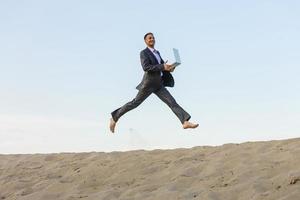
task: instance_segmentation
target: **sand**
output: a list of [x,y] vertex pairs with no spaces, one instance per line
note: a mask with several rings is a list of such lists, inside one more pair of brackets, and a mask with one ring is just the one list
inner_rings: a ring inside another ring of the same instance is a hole
[[95,152],[81,153],[41,154],[23,155],[0,155],[0,200],[63,200],[81,199],[86,200],[111,200],[115,199],[128,200],[171,200],[182,199],[221,200],[261,200],[300,200],[300,138],[287,140],[260,142],[248,142],[240,144],[227,144],[215,147],[209,146],[196,147],[188,149],[161,150],[145,151],[141,150],[137,151],[102,153]]

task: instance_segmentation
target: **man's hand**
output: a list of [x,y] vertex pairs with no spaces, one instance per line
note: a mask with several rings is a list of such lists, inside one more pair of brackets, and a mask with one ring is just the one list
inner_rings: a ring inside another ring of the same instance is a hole
[[173,65],[170,65],[165,63],[164,66],[164,71],[166,71],[173,72],[175,68]]

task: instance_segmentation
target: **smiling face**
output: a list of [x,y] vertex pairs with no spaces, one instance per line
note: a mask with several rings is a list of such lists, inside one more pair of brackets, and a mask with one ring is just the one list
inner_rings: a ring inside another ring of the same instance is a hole
[[150,33],[149,35],[148,33],[144,40],[147,46],[153,48],[154,48],[155,43],[155,39],[153,34]]

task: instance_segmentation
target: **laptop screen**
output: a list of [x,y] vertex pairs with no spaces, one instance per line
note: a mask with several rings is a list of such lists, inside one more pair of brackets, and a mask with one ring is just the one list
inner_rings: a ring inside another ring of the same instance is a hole
[[175,62],[177,63],[181,63],[181,62],[178,49],[173,48],[174,58],[175,56]]

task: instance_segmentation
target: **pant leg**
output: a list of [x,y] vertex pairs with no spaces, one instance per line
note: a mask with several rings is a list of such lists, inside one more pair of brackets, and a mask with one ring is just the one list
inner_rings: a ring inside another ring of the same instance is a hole
[[141,104],[153,91],[154,90],[148,89],[141,89],[133,100],[127,103],[121,107],[117,109],[111,113],[112,117],[116,123],[119,119],[119,118],[127,112],[135,108]]
[[163,102],[167,104],[179,119],[182,122],[180,123],[184,123],[184,121],[188,121],[191,117],[180,105],[178,105],[176,101],[173,97],[165,87],[163,87],[158,90],[154,92]]

